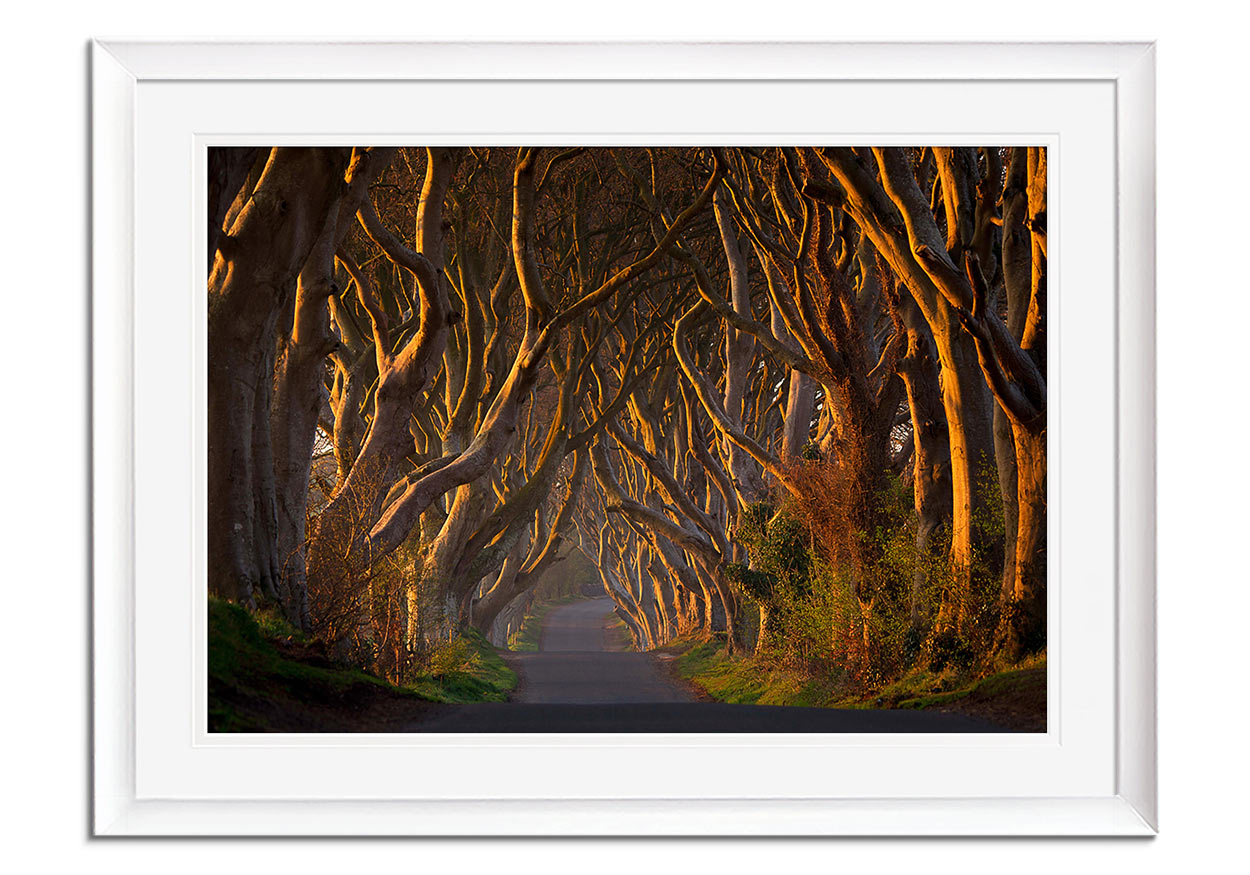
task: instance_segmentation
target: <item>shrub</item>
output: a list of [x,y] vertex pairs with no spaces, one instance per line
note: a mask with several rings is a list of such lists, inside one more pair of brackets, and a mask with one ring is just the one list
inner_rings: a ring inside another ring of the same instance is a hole
[[[871,529],[855,529],[849,508],[856,506],[845,482],[829,462],[799,462],[808,489],[802,501],[788,494],[748,507],[739,517],[733,537],[746,549],[749,562],[730,566],[727,575],[767,622],[767,633],[755,651],[761,659],[805,667],[811,676],[850,692],[885,685],[916,666],[967,669],[984,650],[981,639],[993,626],[992,619],[981,615],[996,581],[988,563],[978,561],[969,593],[952,593],[947,533],[937,532],[922,555],[918,548],[912,488],[893,475],[882,476],[880,489],[866,499],[872,508],[858,518],[871,521]],[[945,630],[940,636],[931,632],[932,607],[953,600],[967,620],[966,631]]]

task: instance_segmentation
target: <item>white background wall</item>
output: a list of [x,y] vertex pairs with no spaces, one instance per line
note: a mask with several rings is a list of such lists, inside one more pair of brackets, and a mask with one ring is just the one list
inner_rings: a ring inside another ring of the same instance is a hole
[[[1042,3],[891,0],[854,5],[788,0],[557,2],[486,0],[439,5],[381,0],[358,3],[216,0],[208,3],[43,1],[8,5],[4,14],[0,187],[0,285],[8,329],[1,349],[12,381],[4,393],[3,462],[4,621],[0,621],[0,758],[0,859],[14,871],[179,872],[422,870],[542,871],[829,871],[1021,872],[1098,871],[1200,872],[1244,867],[1246,753],[1247,573],[1242,543],[1247,537],[1244,376],[1250,292],[1240,260],[1246,252],[1247,140],[1244,23],[1232,4],[1195,0],[1100,6],[1091,0],[1052,0]],[[87,41],[92,36],[508,37],[938,39],[1159,39],[1160,656],[1161,836],[1153,841],[562,842],[198,842],[87,840],[87,732],[86,299]]]

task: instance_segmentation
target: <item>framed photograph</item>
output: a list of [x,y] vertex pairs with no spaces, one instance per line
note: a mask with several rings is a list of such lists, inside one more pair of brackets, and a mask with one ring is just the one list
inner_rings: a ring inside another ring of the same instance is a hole
[[1157,828],[1155,766],[1154,467],[1154,46],[1147,44],[103,42],[92,45],[94,828],[99,835],[1152,835]]

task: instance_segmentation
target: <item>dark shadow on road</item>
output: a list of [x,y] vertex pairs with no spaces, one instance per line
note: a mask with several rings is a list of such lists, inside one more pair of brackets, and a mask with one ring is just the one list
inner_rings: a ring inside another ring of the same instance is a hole
[[541,704],[489,703],[435,707],[423,723],[410,727],[405,731],[448,733],[947,733],[991,733],[1004,731],[981,721],[959,715],[923,711],[851,710],[696,702],[686,703],[591,704]]

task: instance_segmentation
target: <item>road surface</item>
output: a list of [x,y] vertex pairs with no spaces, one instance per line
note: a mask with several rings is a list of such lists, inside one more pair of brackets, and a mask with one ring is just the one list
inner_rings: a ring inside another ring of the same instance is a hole
[[604,598],[578,602],[554,609],[546,616],[538,653],[505,653],[507,661],[518,673],[521,681],[510,702],[438,706],[407,731],[449,733],[653,732],[744,733],[793,732],[822,733],[893,732],[906,733],[997,732],[1001,729],[966,716],[925,711],[859,710],[746,705],[699,701],[690,689],[670,678],[655,655],[621,650],[618,635],[607,627],[612,618],[613,601]]
[[515,704],[584,704],[588,705],[693,702],[695,696],[666,677],[656,659],[648,653],[626,651],[609,638],[607,626],[612,619],[613,603],[608,597],[574,603],[556,608],[547,614],[540,640],[540,652],[507,654],[507,660],[522,679],[512,698]]

